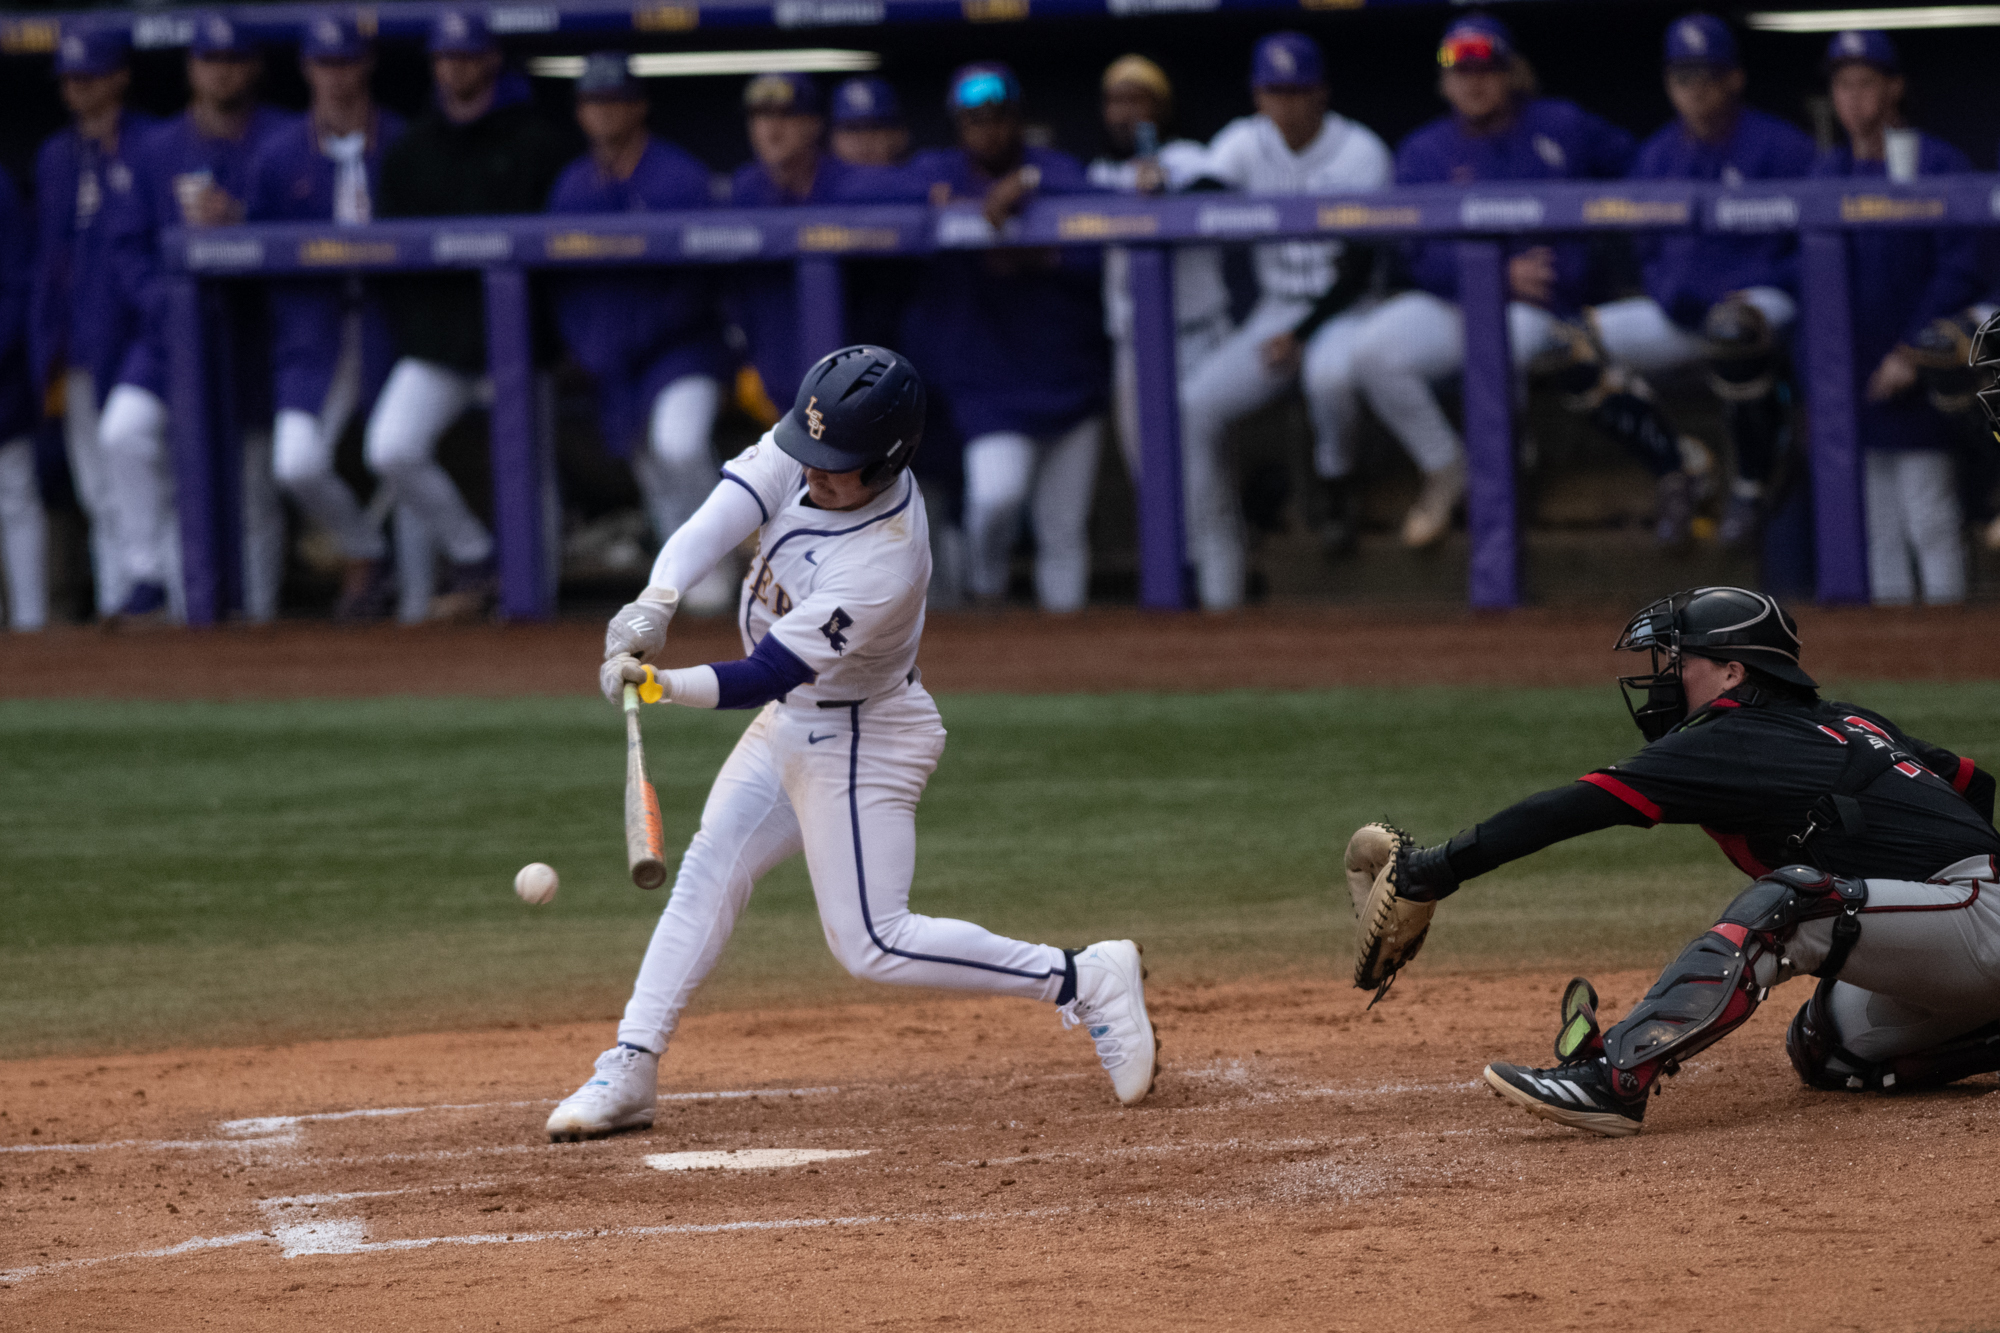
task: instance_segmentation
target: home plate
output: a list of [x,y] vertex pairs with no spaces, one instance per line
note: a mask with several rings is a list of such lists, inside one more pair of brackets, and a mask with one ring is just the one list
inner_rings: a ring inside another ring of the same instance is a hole
[[774,1148],[725,1151],[696,1151],[650,1154],[643,1158],[644,1164],[656,1170],[664,1171],[773,1169],[868,1155],[869,1150],[781,1149]]

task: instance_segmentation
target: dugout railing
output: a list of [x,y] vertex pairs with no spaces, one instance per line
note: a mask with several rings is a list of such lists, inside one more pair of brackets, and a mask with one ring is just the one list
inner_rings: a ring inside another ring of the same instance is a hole
[[1810,179],[1729,190],[1685,183],[1602,182],[1402,188],[1355,195],[1138,197],[1094,194],[1037,200],[997,234],[974,206],[886,206],[445,219],[364,225],[294,224],[169,231],[164,238],[173,456],[189,623],[211,624],[230,609],[240,580],[240,479],[219,321],[204,316],[204,288],[220,281],[435,270],[477,271],[483,280],[492,401],[490,440],[501,615],[516,620],[552,615],[553,597],[537,441],[529,275],[532,270],[792,262],[798,283],[801,349],[809,361],[843,343],[844,260],[992,247],[1123,246],[1131,251],[1141,464],[1138,485],[1140,604],[1163,610],[1187,607],[1170,250],[1177,243],[1237,244],[1284,238],[1457,239],[1466,340],[1463,404],[1468,461],[1469,603],[1483,609],[1521,603],[1521,545],[1516,503],[1515,396],[1506,318],[1505,241],[1516,236],[1701,229],[1727,233],[1798,232],[1801,306],[1793,352],[1808,415],[1812,586],[1822,604],[1867,601],[1863,475],[1849,296],[1849,231],[1886,228],[1988,227],[2000,222],[2000,176],[1964,175],[1900,183]]

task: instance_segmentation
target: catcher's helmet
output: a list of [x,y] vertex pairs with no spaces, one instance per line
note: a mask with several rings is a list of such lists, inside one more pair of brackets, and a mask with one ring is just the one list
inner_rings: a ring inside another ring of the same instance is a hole
[[1972,336],[1967,360],[1975,375],[1975,395],[1996,436],[2000,438],[2000,313],[1995,313],[1984,320]]
[[[1657,739],[1685,719],[1688,704],[1681,678],[1681,661],[1688,655],[1752,666],[1780,680],[1814,690],[1818,683],[1799,666],[1800,640],[1795,622],[1770,596],[1738,587],[1710,587],[1682,591],[1643,608],[1630,619],[1613,648],[1652,653],[1652,674],[1619,678],[1635,721],[1648,740]],[[1629,690],[1645,690],[1645,706],[1634,705]]]
[[908,360],[892,350],[872,345],[855,345],[833,352],[813,365],[803,378],[793,406],[774,430],[775,441],[784,452],[808,467],[839,473],[860,471],[863,484],[879,487],[907,467],[922,438],[927,396],[920,378]]

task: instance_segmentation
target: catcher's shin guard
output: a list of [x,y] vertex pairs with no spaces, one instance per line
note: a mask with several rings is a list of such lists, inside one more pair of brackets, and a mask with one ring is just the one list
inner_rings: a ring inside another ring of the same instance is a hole
[[1897,1091],[1940,1086],[1980,1073],[2000,1071],[2000,1021],[1927,1049],[1871,1063],[1843,1047],[1831,1011],[1830,998],[1835,979],[1823,978],[1812,995],[1795,1016],[1786,1034],[1786,1050],[1795,1070],[1806,1085],[1823,1090],[1859,1091],[1864,1090]]
[[1660,1072],[1670,1072],[1680,1061],[1714,1044],[1749,1018],[1779,975],[1785,945],[1800,922],[1832,916],[1846,918],[1835,929],[1833,946],[1819,972],[1826,976],[1838,971],[1859,932],[1852,926],[1867,891],[1859,880],[1839,880],[1813,867],[1790,865],[1754,882],[1729,905],[1716,925],[1684,949],[1638,1005],[1604,1036],[1615,1089],[1627,1097],[1647,1088]]

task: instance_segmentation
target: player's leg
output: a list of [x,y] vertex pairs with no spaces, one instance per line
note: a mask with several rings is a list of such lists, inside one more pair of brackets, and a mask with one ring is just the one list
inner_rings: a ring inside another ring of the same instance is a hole
[[169,514],[173,493],[166,452],[167,406],[155,393],[129,383],[113,388],[100,419],[99,436],[115,527],[116,559],[128,591],[116,614],[129,619],[160,619],[169,615],[167,544],[174,529]]
[[112,494],[101,448],[100,421],[94,378],[88,370],[69,370],[64,381],[64,423],[66,451],[75,492],[88,526],[96,613],[105,618],[117,612],[128,591],[118,557],[117,528]]
[[1865,450],[1865,507],[1870,597],[1875,605],[1908,605],[1916,599],[1916,589],[1898,477],[1899,454],[1892,450],[1872,449]]
[[1350,311],[1324,324],[1305,348],[1301,377],[1314,435],[1313,471],[1323,487],[1328,513],[1320,535],[1324,552],[1331,556],[1351,552],[1358,536],[1359,495],[1349,479],[1353,466],[1353,438],[1360,401],[1354,361],[1368,316],[1367,311]]
[[965,526],[969,551],[968,588],[974,597],[991,600],[1005,598],[1010,558],[1034,475],[1038,445],[1028,436],[1015,432],[991,432],[968,441],[964,454],[965,484],[964,498]]
[[1787,293],[1775,287],[1756,287],[1740,292],[1711,308],[1704,323],[1709,385],[1722,404],[1733,457],[1730,501],[1718,534],[1724,545],[1734,547],[1748,543],[1761,527],[1770,485],[1790,438],[1789,388],[1782,382],[1784,347],[1797,314],[1796,301]]
[[546,1126],[552,1139],[576,1139],[650,1125],[656,1100],[658,1063],[692,994],[714,966],[756,884],[765,873],[800,850],[799,826],[781,783],[770,739],[773,710],[768,708],[753,721],[719,772],[704,807],[701,825],[682,860],[668,900],[646,950],[613,1047],[599,1056],[594,1076],[555,1109]]
[[19,632],[43,629],[47,619],[47,523],[36,477],[32,439],[26,436],[0,443],[0,549],[4,554],[9,627]]
[[1241,504],[1227,449],[1228,428],[1235,420],[1274,400],[1293,382],[1291,370],[1273,371],[1261,351],[1268,339],[1295,326],[1310,307],[1303,301],[1266,297],[1253,309],[1244,324],[1201,359],[1181,384],[1184,514],[1188,557],[1196,571],[1201,604],[1212,611],[1240,606],[1244,596],[1247,558]]
[[492,536],[464,502],[453,480],[433,458],[439,438],[474,401],[477,385],[472,377],[420,359],[407,357],[397,361],[369,418],[363,453],[370,469],[395,487],[398,501],[417,510],[432,540],[442,548],[453,569],[445,596],[474,601],[494,588]]
[[1923,601],[1929,606],[1962,603],[1966,593],[1966,562],[1954,456],[1942,450],[1916,450],[1903,453],[1896,458],[1896,485],[1903,515],[1903,523],[1913,549]]
[[1030,502],[1031,523],[1036,545],[1035,574],[1039,604],[1045,612],[1066,613],[1081,610],[1087,603],[1090,553],[1088,527],[1102,437],[1102,417],[1091,417],[1040,447]]
[[875,704],[805,713],[779,709],[773,740],[803,838],[805,854],[829,948],[852,975],[873,981],[1011,995],[1064,1005],[1067,1021],[1086,1024],[1121,1102],[1136,1102],[1151,1089],[1158,1047],[1145,1008],[1139,954],[1129,941],[1104,941],[1071,955],[1056,947],[1007,939],[970,922],[920,915],[908,907],[916,859],[915,809],[945,744],[944,730],[929,695],[914,684]]
[[1462,369],[1464,357],[1463,323],[1458,307],[1423,291],[1409,291],[1390,299],[1370,316],[1359,335],[1355,363],[1356,379],[1373,412],[1400,441],[1425,478],[1422,492],[1406,516],[1402,536],[1406,545],[1423,547],[1443,536],[1466,487],[1463,445],[1436,398],[1434,383]]
[[[645,495],[657,537],[663,542],[700,506],[715,486],[719,472],[710,445],[721,394],[719,382],[707,375],[686,375],[669,382],[655,397],[649,417],[647,447],[634,458],[634,473]],[[732,559],[724,561],[692,588],[683,591],[682,606],[692,614],[717,614],[734,609],[741,570]]]
[[360,402],[363,376],[363,321],[360,312],[351,312],[344,323],[341,353],[318,413],[295,408],[280,409],[273,427],[273,471],[277,484],[334,543],[344,560],[343,585],[335,610],[336,620],[375,619],[387,615],[394,593],[392,574],[387,565],[388,545],[380,526],[370,520],[350,487],[334,470],[337,445]]
[[242,442],[243,611],[246,619],[253,623],[268,623],[277,617],[285,554],[285,517],[273,471],[273,436],[269,430],[255,428],[244,431]]

